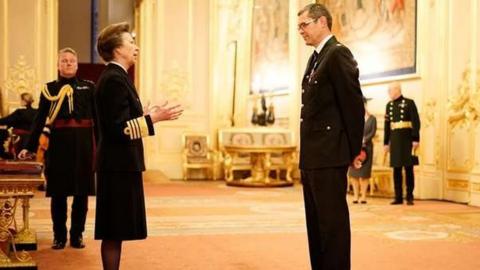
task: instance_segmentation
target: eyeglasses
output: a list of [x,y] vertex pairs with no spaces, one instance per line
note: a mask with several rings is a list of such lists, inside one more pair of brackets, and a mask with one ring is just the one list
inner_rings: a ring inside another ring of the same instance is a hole
[[304,30],[307,26],[313,22],[317,21],[317,19],[310,19],[310,20],[303,22],[299,24],[298,25],[297,29],[300,30]]

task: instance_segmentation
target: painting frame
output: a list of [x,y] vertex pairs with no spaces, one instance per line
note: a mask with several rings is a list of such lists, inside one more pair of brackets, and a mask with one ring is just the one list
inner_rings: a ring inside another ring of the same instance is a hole
[[[339,41],[343,43],[349,48],[359,64],[360,74],[360,81],[362,85],[378,84],[398,80],[406,80],[420,77],[418,50],[418,0],[388,0],[366,1],[359,0],[355,1],[345,0],[316,0],[316,3],[324,4],[331,13],[333,20],[332,31]],[[354,39],[350,33],[341,28],[350,22],[357,22],[361,9],[364,9],[369,21],[376,20],[376,24],[365,23],[354,30],[360,33],[369,33],[363,37]],[[379,66],[375,71],[375,64],[381,66],[385,62],[383,69]],[[338,6],[342,2],[350,7]]]

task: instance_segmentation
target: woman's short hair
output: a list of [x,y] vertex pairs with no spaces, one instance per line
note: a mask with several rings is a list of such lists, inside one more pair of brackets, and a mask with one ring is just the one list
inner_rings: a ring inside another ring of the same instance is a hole
[[126,21],[121,23],[111,24],[103,29],[98,36],[97,41],[97,51],[100,56],[103,60],[107,62],[112,61],[114,57],[113,53],[115,49],[121,46],[123,41],[123,36],[122,38],[123,33],[130,33],[130,26]]
[[21,100],[25,102],[26,106],[27,107],[31,107],[31,106],[34,101],[32,94],[25,92],[20,95]]

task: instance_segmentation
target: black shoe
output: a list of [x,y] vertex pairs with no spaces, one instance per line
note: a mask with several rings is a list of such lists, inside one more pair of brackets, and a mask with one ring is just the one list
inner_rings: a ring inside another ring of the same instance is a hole
[[57,250],[64,249],[65,247],[65,241],[55,240],[54,240],[52,245],[51,248],[55,250]]
[[392,205],[399,205],[404,203],[401,201],[395,200],[390,203]]
[[407,205],[414,205],[414,204],[413,200],[408,200],[407,203]]
[[353,204],[358,204],[358,200],[353,200]]
[[365,200],[360,201],[361,204],[367,204],[367,201]]
[[72,238],[71,236],[70,241],[70,246],[77,249],[81,249],[85,248],[85,243],[84,245],[83,239],[82,237],[78,237]]

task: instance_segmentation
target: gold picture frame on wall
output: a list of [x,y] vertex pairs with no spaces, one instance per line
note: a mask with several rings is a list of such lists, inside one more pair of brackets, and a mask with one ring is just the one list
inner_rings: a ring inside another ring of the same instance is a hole
[[349,47],[358,63],[360,72],[360,79],[363,84],[375,83],[408,78],[418,77],[417,56],[417,0],[316,0],[317,3],[323,4],[331,11],[333,21],[332,30],[337,39]]

